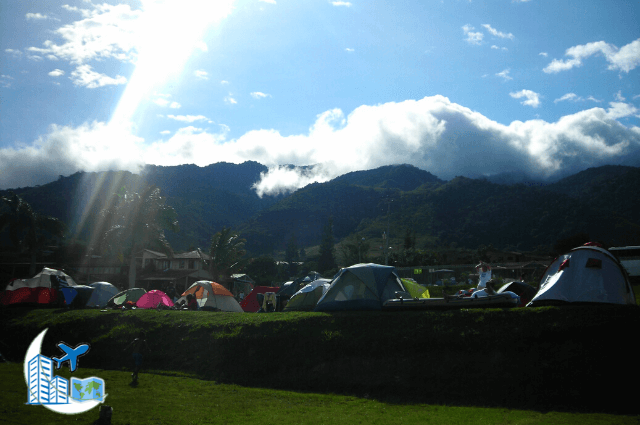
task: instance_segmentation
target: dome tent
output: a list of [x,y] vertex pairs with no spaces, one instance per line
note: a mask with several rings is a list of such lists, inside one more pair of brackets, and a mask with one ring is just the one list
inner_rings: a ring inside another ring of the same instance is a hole
[[147,309],[155,308],[164,306],[167,307],[173,307],[174,304],[167,294],[160,290],[151,290],[141,296],[136,303],[136,307],[140,308]]
[[110,299],[117,294],[118,294],[119,290],[115,286],[110,283],[106,282],[94,282],[87,286],[94,288],[89,299],[86,304],[87,307],[105,307]]
[[45,267],[41,271],[30,279],[15,279],[10,282],[0,296],[1,303],[5,305],[18,304],[40,304],[50,306],[59,305],[64,305],[66,300],[61,291],[61,288],[73,287],[77,286],[76,282],[68,275],[62,271]]
[[539,290],[528,306],[556,305],[568,303],[591,303],[624,304],[636,305],[635,297],[627,275],[620,263],[610,252],[603,248],[591,245],[579,246],[555,259],[542,277]]
[[322,278],[314,281],[308,284],[294,294],[288,301],[283,311],[312,311],[316,306],[318,301],[326,292],[330,286],[331,280]]
[[204,281],[198,281],[193,284],[183,293],[181,298],[175,303],[180,305],[182,301],[185,301],[188,294],[193,294],[196,298],[199,308],[209,308],[231,312],[243,312],[243,310],[235,299],[232,293],[221,285],[215,282],[203,280]]
[[381,310],[385,301],[396,298],[395,292],[406,292],[400,278],[396,272],[395,267],[375,264],[359,264],[343,269],[336,275],[327,291],[319,301],[314,311],[357,310]]
[[119,293],[112,297],[107,303],[107,307],[120,307],[124,305],[128,302],[135,303],[148,291],[142,288],[130,288]]

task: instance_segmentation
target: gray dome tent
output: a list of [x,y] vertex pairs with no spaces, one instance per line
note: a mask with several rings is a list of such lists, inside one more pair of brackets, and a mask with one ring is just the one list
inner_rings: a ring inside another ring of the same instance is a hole
[[375,264],[358,264],[341,270],[333,280],[329,288],[319,301],[314,311],[359,310],[381,310],[385,301],[396,298],[395,293],[399,291],[405,293],[405,289],[394,267]]
[[580,246],[555,259],[542,277],[539,291],[527,306],[555,305],[569,303],[600,303],[629,305],[636,305],[635,297],[627,275],[620,263],[608,250],[595,246]]

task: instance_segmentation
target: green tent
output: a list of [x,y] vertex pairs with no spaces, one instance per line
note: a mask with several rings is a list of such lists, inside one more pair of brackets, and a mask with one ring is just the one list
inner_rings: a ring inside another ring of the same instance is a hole
[[427,288],[417,283],[413,279],[401,278],[402,282],[405,288],[412,298],[430,298],[429,292]]

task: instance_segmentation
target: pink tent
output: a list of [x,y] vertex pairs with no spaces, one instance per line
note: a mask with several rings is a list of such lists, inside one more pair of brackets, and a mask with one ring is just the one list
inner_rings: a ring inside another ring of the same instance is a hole
[[151,290],[140,297],[136,303],[136,307],[145,309],[152,308],[156,308],[160,305],[161,306],[171,307],[175,305],[174,304],[168,295],[162,291],[158,290]]

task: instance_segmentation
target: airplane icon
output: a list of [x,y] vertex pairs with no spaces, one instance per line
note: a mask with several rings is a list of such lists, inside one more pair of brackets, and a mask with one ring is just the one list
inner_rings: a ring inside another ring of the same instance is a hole
[[71,348],[62,342],[57,344],[60,349],[65,352],[64,356],[60,358],[53,358],[51,359],[57,362],[57,368],[58,370],[63,362],[68,361],[70,366],[70,371],[73,372],[77,367],[78,357],[82,356],[88,352],[90,348],[89,344],[80,344],[74,348]]

